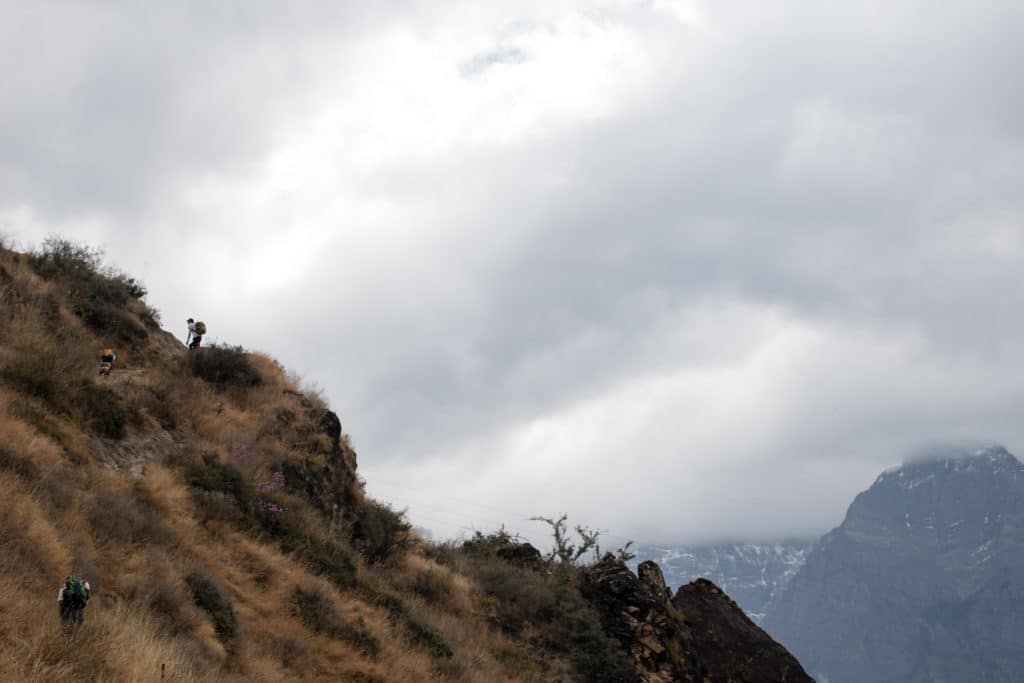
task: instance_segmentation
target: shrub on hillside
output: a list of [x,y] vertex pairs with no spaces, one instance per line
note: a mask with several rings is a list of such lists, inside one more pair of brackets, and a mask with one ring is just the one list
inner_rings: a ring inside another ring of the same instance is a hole
[[71,309],[91,329],[114,337],[124,343],[134,344],[149,337],[146,331],[124,308],[130,300],[144,298],[146,290],[142,283],[102,264],[103,251],[61,238],[50,238],[43,243],[42,247],[29,255],[28,261],[31,268],[43,278],[59,282],[66,292]]
[[4,446],[0,446],[0,471],[7,471],[25,480],[30,481],[37,479],[39,475],[39,469],[35,462],[28,458],[18,455],[14,453]]
[[250,509],[250,505],[253,493],[251,486],[244,478],[240,470],[228,463],[221,462],[215,452],[205,452],[200,459],[188,462],[185,466],[185,477],[190,485],[202,490],[221,493],[231,497],[238,505],[240,509],[246,512]]
[[174,536],[157,507],[138,492],[120,491],[98,486],[94,491],[87,507],[86,518],[93,532],[94,537],[103,542],[134,543],[164,543],[173,540]]
[[453,594],[453,588],[451,580],[445,573],[436,569],[429,568],[416,572],[408,584],[409,590],[432,604],[442,604],[450,600]]
[[193,375],[219,387],[244,390],[259,385],[262,381],[260,374],[249,358],[247,353],[241,347],[221,346],[214,345],[209,347],[197,349],[189,353],[189,366]]
[[72,305],[72,312],[77,316],[90,328],[113,338],[122,343],[134,346],[148,339],[148,334],[143,326],[139,324],[133,316],[120,305],[110,303],[94,297],[87,297],[79,300]]
[[117,393],[107,387],[97,385],[91,380],[82,380],[78,388],[77,400],[83,412],[88,416],[91,426],[96,433],[102,436],[115,439],[123,438],[126,425],[132,416],[132,412]]
[[223,642],[231,641],[237,635],[238,623],[234,610],[227,596],[227,592],[213,575],[201,569],[194,569],[184,578],[192,593],[195,604],[210,616],[219,639]]
[[352,538],[355,546],[370,564],[382,564],[397,554],[406,550],[412,542],[412,527],[405,517],[405,511],[396,511],[388,505],[367,499],[357,512],[352,527]]
[[62,382],[58,370],[59,366],[57,349],[53,344],[37,345],[27,342],[16,345],[13,353],[0,371],[4,383],[15,391],[40,399],[52,405],[56,403],[61,393]]
[[370,657],[374,657],[379,653],[380,644],[361,619],[349,621],[339,614],[329,596],[319,587],[305,589],[296,585],[291,595],[291,602],[294,614],[311,630],[349,643]]
[[303,558],[311,567],[314,572],[326,578],[336,585],[342,588],[350,588],[355,586],[357,582],[357,568],[349,551],[335,540],[319,538],[312,535],[306,535],[297,548]]

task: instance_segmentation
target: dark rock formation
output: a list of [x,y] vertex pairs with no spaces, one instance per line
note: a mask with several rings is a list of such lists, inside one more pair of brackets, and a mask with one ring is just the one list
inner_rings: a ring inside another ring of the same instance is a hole
[[736,604],[709,582],[702,580],[683,587],[672,600],[660,569],[654,562],[642,562],[636,575],[620,560],[608,554],[603,560],[583,571],[581,590],[600,615],[604,631],[619,640],[632,659],[642,680],[649,682],[688,681],[707,683],[735,683],[769,681],[811,681],[796,660],[743,614]]
[[340,420],[334,412],[326,410],[317,422],[317,430],[308,446],[310,458],[291,458],[282,462],[280,466],[290,490],[301,493],[328,515],[344,515],[363,502],[363,492],[356,473],[356,453],[341,439],[342,429]]
[[672,602],[685,616],[686,623],[690,625],[690,642],[696,658],[709,674],[707,681],[777,681],[782,682],[811,680],[800,664],[790,653],[747,617],[738,605],[712,583],[703,578],[679,588]]
[[1024,628],[1024,466],[1001,447],[963,453],[912,463],[882,474],[869,489],[855,498],[841,526],[824,536],[764,621],[766,628],[797,655],[813,674],[834,683],[857,681],[1019,681],[1024,667],[1024,650],[1019,641]]

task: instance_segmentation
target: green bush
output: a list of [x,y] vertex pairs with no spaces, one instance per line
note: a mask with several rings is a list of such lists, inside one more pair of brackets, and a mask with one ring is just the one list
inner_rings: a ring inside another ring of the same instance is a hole
[[335,608],[329,596],[317,587],[306,590],[296,585],[291,595],[293,613],[308,627],[312,630],[349,643],[368,656],[375,657],[379,653],[380,645],[361,619],[350,621],[343,618]]
[[189,355],[189,366],[193,375],[219,387],[243,390],[259,385],[263,379],[242,347],[214,346],[193,350]]
[[226,592],[212,575],[202,570],[197,569],[190,572],[185,579],[193,595],[193,599],[196,605],[210,616],[213,622],[216,634],[222,642],[230,641],[236,636],[238,623],[234,610],[229,600],[225,595]]
[[408,548],[412,541],[411,524],[405,519],[405,511],[397,511],[385,504],[367,499],[357,512],[352,527],[353,544],[370,564],[380,564]]

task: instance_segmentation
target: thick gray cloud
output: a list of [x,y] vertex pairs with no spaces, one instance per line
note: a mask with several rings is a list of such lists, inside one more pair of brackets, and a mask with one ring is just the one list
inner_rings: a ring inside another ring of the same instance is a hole
[[216,337],[269,351],[324,388],[355,438],[370,491],[411,507],[414,519],[442,532],[504,521],[532,534],[526,515],[567,511],[581,521],[645,540],[774,537],[821,532],[838,522],[851,496],[918,444],[949,438],[983,438],[1024,446],[1017,418],[1024,242],[1024,131],[1015,50],[1024,37],[1024,9],[1010,1],[946,8],[918,2],[837,3],[566,2],[435,8],[412,2],[364,10],[337,4],[240,3],[233,9],[32,8],[4,7],[0,152],[0,221],[25,241],[55,230],[104,243],[118,264],[144,277],[169,322],[201,313]]

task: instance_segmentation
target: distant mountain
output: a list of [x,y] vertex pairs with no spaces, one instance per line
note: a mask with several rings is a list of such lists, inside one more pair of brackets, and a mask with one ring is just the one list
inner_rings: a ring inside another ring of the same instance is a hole
[[814,546],[804,565],[775,602],[762,625],[796,655],[811,674],[831,683],[874,681],[984,681],[992,683],[1023,680],[1024,661],[1024,466],[1001,446],[970,453],[965,452],[917,462],[883,473],[868,490],[855,497],[842,524]]
[[772,544],[728,544],[677,546],[644,546],[637,548],[633,567],[648,559],[659,564],[670,587],[675,589],[698,578],[707,578],[728,593],[755,622],[760,622],[780,591],[796,573],[804,562],[811,543],[798,541]]

